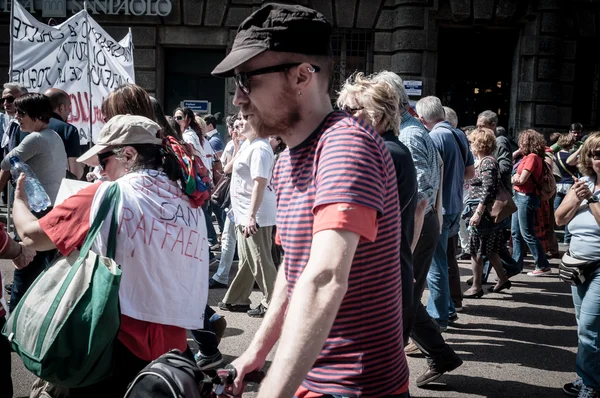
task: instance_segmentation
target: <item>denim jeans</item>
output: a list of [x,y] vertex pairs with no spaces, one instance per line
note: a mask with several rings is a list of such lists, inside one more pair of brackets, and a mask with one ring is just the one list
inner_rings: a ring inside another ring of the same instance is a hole
[[519,268],[523,270],[523,263],[526,253],[526,244],[535,261],[535,267],[539,270],[548,268],[549,264],[540,240],[536,237],[534,227],[535,214],[540,205],[540,197],[533,195],[532,196],[515,193],[514,197],[514,201],[517,207],[517,212],[513,213],[512,220],[511,230],[513,242],[513,258],[516,262]]
[[211,277],[215,280],[220,283],[228,285],[229,281],[229,276],[236,249],[236,234],[235,223],[231,221],[229,217],[226,216],[222,234],[221,247],[221,255],[217,272]]
[[578,327],[578,348],[576,360],[576,372],[582,379],[584,384],[589,388],[600,391],[600,270],[588,278],[584,284],[577,286],[572,286],[572,293]]
[[214,226],[212,222],[212,212],[211,203],[208,199],[203,209],[206,223],[207,231],[207,240],[211,246],[217,244],[218,240],[216,232]]
[[[566,196],[566,192],[562,193],[557,191],[554,202],[554,209],[555,213],[556,211],[562,202],[565,196]],[[564,224],[564,237],[563,241],[566,245],[570,243],[571,235],[569,232],[568,228],[568,224]]]
[[448,238],[457,234],[459,229],[460,213],[443,215],[443,224],[439,240],[434,252],[433,260],[427,276],[427,282],[430,294],[427,306],[427,310],[430,316],[438,323],[440,327],[447,327],[449,314],[455,311],[454,305],[450,298],[449,275],[447,254],[448,242]]

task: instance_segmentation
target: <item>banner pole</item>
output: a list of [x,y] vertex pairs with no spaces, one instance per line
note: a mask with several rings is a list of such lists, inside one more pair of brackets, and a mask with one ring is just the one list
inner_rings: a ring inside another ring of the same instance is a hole
[[10,31],[9,35],[10,41],[9,46],[10,46],[9,50],[10,54],[9,74],[9,78],[8,81],[12,82],[13,76],[13,65],[14,49],[13,40],[14,18],[14,9],[16,1],[17,0],[8,0],[6,1],[11,1],[10,20]]
[[89,14],[87,10],[87,1],[84,1],[85,19],[88,30],[87,34],[88,52],[87,72],[88,76],[89,105],[89,123],[88,146],[90,149],[93,145],[92,141],[93,131],[93,115],[94,111],[93,106],[92,83],[92,77],[91,62],[92,52],[90,47],[91,41],[91,27],[89,21]]
[[[9,35],[10,42],[9,43],[9,58],[10,56],[9,65],[9,77],[8,81],[11,82],[13,81],[13,70],[14,48],[13,42],[14,18],[14,11],[16,0],[6,0],[11,2]],[[6,225],[7,232],[9,235],[12,231],[11,222],[11,207],[12,185],[11,183],[8,183],[7,196],[7,202],[6,206],[7,210],[6,219],[7,220]]]

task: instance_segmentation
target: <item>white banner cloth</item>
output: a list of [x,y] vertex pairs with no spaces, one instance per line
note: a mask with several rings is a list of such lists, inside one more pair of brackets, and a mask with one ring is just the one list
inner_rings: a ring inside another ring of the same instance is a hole
[[[127,34],[120,42],[116,42],[84,9],[59,25],[51,26],[41,23],[25,10],[16,0],[12,24],[12,72],[11,81],[20,83],[31,92],[43,92],[49,88],[58,88],[67,92],[71,97],[72,111],[68,121],[79,129],[81,145],[86,145],[91,137],[95,140],[104,123],[101,111],[101,104],[108,94],[122,84],[135,82],[133,58],[133,47],[131,33]],[[92,128],[90,133],[90,119]]]

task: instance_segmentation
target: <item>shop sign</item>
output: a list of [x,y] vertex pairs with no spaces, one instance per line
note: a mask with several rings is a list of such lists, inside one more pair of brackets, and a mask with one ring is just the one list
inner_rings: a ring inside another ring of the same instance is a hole
[[[172,12],[172,0],[87,0],[87,9],[90,14],[117,15],[152,16],[157,16],[166,17]],[[28,10],[31,14],[35,14],[41,11],[43,18],[65,18],[68,10],[71,14],[75,14],[83,9],[84,5],[84,0],[21,0],[20,2],[24,8]],[[0,0],[0,5],[2,12],[10,13],[11,0]]]

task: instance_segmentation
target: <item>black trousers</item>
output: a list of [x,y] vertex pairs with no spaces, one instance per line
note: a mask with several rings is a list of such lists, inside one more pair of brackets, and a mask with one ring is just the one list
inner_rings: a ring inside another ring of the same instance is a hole
[[210,319],[215,313],[215,312],[210,306],[206,305],[205,309],[204,322],[204,329],[192,330],[191,329],[191,333],[196,343],[198,344],[200,353],[206,356],[211,356],[217,353],[218,349],[216,334]]
[[[7,338],[0,334],[0,398],[13,398],[13,388],[11,376],[11,348]],[[0,316],[0,330],[3,328],[6,322],[4,316]]]
[[444,365],[449,364],[455,361],[457,357],[453,350],[446,344],[437,326],[429,315],[421,301],[422,296],[425,288],[427,275],[432,262],[433,254],[439,240],[440,232],[439,222],[436,213],[431,210],[425,217],[421,234],[413,255],[413,268],[415,281],[414,292],[414,320],[410,336],[415,343],[424,354],[429,364],[443,369]]

